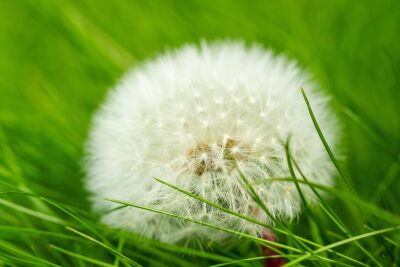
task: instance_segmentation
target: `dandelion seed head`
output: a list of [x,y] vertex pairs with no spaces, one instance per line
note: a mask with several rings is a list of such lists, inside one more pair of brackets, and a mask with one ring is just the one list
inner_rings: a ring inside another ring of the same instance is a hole
[[[291,153],[305,175],[311,182],[332,186],[332,167],[311,121],[305,104],[300,92],[301,87],[306,88],[319,122],[329,143],[335,145],[335,119],[328,110],[326,98],[315,91],[316,84],[293,61],[257,46],[247,47],[239,42],[223,42],[210,44],[204,43],[200,46],[188,45],[175,51],[168,52],[132,70],[116,85],[94,117],[86,151],[86,187],[91,194],[94,210],[101,212],[116,208],[117,204],[103,200],[104,198],[120,200],[171,212],[182,216],[255,235],[261,232],[260,226],[221,211],[162,184],[153,178],[156,177],[232,210],[271,225],[273,220],[258,208],[256,203],[241,184],[240,169],[273,216],[289,221],[299,215],[302,201],[292,182],[277,182],[275,178],[290,177],[284,149],[281,140],[285,141],[290,135]],[[228,235],[214,230],[163,215],[131,207],[127,207],[102,214],[102,221],[111,226],[126,229],[170,243],[194,236],[220,241]],[[303,193],[309,201],[315,201],[313,194],[306,186],[302,186]]]

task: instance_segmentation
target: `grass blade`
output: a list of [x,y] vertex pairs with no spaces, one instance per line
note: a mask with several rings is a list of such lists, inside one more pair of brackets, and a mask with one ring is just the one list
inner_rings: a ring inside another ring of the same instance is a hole
[[91,241],[96,244],[108,250],[114,254],[117,255],[134,266],[136,267],[140,267],[143,266],[136,262],[119,252],[113,248],[99,241],[94,238],[83,233],[77,230],[70,227],[66,227],[66,229],[86,239]]

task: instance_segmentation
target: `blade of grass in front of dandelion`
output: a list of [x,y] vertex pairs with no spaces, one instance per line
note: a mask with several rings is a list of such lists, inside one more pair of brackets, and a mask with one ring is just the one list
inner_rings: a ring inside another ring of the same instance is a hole
[[243,182],[245,187],[248,191],[248,192],[253,199],[266,213],[274,222],[279,224],[282,228],[286,230],[286,233],[288,233],[288,237],[293,239],[293,241],[297,243],[302,252],[302,253],[306,253],[305,250],[312,252],[312,249],[308,246],[305,244],[308,242],[303,242],[301,239],[295,238],[292,232],[281,222],[275,219],[274,217],[256,192],[251,184],[239,168],[238,167],[238,171],[241,178]]
[[[318,190],[315,189],[313,184],[309,182],[308,178],[305,176],[296,160],[293,157],[292,160],[296,168],[300,174],[304,181],[316,196],[320,202],[322,206],[326,209],[326,211],[330,213],[329,216],[334,219],[334,221],[337,225],[340,228],[344,230],[345,226],[341,221],[339,217],[334,211],[331,207],[319,193]],[[296,178],[296,182],[299,183],[299,182]]]
[[280,226],[287,231],[288,235],[289,238],[293,238],[293,239],[299,246],[300,249],[302,253],[305,253],[305,250],[312,251],[306,244],[301,241],[294,239],[292,234],[291,232],[284,223],[276,219],[265,205],[265,204],[260,197],[256,192],[251,184],[245,176],[239,167],[237,165],[237,170],[241,179],[242,184],[252,198],[267,215],[271,220]]
[[229,233],[235,235],[243,237],[254,241],[260,244],[264,245],[281,254],[281,252],[272,246],[275,246],[292,251],[297,252],[301,252],[300,250],[295,248],[291,247],[278,243],[270,241],[257,237],[247,234],[219,226],[196,220],[176,214],[161,210],[143,206],[123,201],[110,199],[105,199],[112,202],[137,208],[157,213],[161,214],[182,220],[212,228]]
[[[207,266],[210,267],[216,267],[227,266],[231,266],[235,264],[239,264],[243,262],[256,261],[267,259],[280,258],[280,256],[275,256],[265,256],[248,258],[232,261],[214,265]],[[321,257],[321,258],[328,263],[337,264],[334,266],[345,266],[350,267],[355,266],[344,263],[331,259],[325,257]],[[298,255],[292,255],[288,254],[290,255],[286,255],[288,259],[298,257]],[[316,262],[319,263],[321,262]]]
[[[234,266],[235,264],[239,264],[244,262],[259,261],[267,259],[281,258],[283,257],[278,255],[275,255],[271,256],[263,256],[247,258],[242,259],[238,260],[234,260],[227,262],[222,263],[213,265],[209,265],[208,267],[213,267],[230,266]],[[292,257],[297,257],[298,255],[293,256],[293,255],[288,254],[287,253],[286,258],[290,259]]]
[[287,228],[282,222],[278,220],[273,216],[269,210],[265,205],[265,204],[258,195],[254,189],[251,184],[240,169],[239,168],[237,165],[237,170],[244,186],[245,187],[252,198],[261,208],[273,222],[280,226],[284,228]]
[[[359,198],[349,194],[349,193],[342,191],[320,184],[309,182],[312,186],[319,190],[323,190],[335,195],[339,199],[346,202],[351,201],[359,206],[364,209],[364,211],[388,222],[396,224],[400,221],[400,216],[392,213],[371,203],[363,201]],[[290,178],[285,178],[271,178],[266,182],[285,182],[290,181],[295,182]],[[300,183],[308,184],[303,180],[296,180]]]
[[[400,226],[393,226],[395,227],[391,227],[378,230],[359,235],[336,242],[323,247],[318,249],[314,251],[315,254],[320,253],[329,249],[344,245],[355,241],[377,235],[383,234],[388,232],[400,230]],[[286,264],[285,267],[287,267],[292,266],[301,262],[313,256],[312,254],[309,254],[301,256],[300,257]]]
[[300,187],[295,174],[294,171],[293,166],[291,162],[291,157],[289,145],[290,144],[290,140],[289,137],[287,141],[284,145],[287,162],[288,167],[290,175],[293,180],[297,191],[306,209],[308,208],[308,204],[304,195]]
[[[205,203],[209,205],[217,208],[223,211],[243,219],[265,227],[282,234],[291,235],[295,239],[299,240],[305,243],[312,245],[316,247],[323,247],[321,245],[312,241],[278,228],[270,226],[255,219],[241,214],[226,208],[218,204],[212,202],[190,192],[180,188],[165,181],[158,178],[154,178],[159,182],[164,184],[180,192],[196,199]],[[358,264],[362,265],[364,264],[346,255],[340,253],[333,250],[328,251],[348,260]],[[292,181],[290,177],[287,181]],[[304,181],[298,180],[301,182],[305,183]]]
[[[312,211],[309,208],[308,204],[299,184],[292,164],[292,157],[290,151],[290,139],[289,137],[287,141],[284,145],[287,162],[288,167],[290,175],[294,182],[297,191],[304,205],[304,210],[308,213],[309,217],[309,222],[316,234],[318,239],[321,240],[319,226],[318,228],[317,220],[314,215]],[[324,261],[323,263],[330,267],[330,264]],[[312,253],[311,249],[308,249],[309,252]],[[324,254],[323,256],[328,256]]]
[[[358,193],[352,186],[348,178],[344,174],[329,145],[325,138],[319,125],[312,109],[309,101],[303,88],[301,88],[301,92],[305,101],[306,105],[315,128],[318,134],[323,145],[329,156],[329,157],[337,170],[342,180],[346,185],[350,192],[355,195],[358,199],[360,199],[360,195]],[[365,210],[361,208],[361,210],[365,217],[367,221],[368,222],[375,228],[377,228],[377,224],[374,218],[370,217],[368,213],[364,211]],[[387,247],[388,254],[390,252]],[[399,158],[395,159],[399,161]]]
[[197,195],[185,190],[178,187],[158,178],[155,178],[155,180],[176,190],[191,197],[196,199],[209,205],[219,209],[225,212],[243,219],[254,223],[270,229],[275,231],[279,231],[287,235],[290,234],[282,230],[281,230],[275,227],[268,225],[257,220],[253,218],[239,213],[222,206],[216,203],[214,203]]
[[[352,237],[352,235],[350,231],[342,221],[336,214],[333,210],[324,200],[321,196],[309,182],[308,180],[302,171],[299,165],[295,163],[297,169],[304,180],[313,192],[321,202],[320,206],[321,206],[322,209],[334,223],[338,226],[341,231],[347,235],[347,237]],[[355,241],[357,247],[378,266],[384,267],[383,266],[367,249],[366,249],[357,241]],[[293,178],[298,188],[298,183],[297,179],[295,176],[291,162],[290,157],[290,155],[288,155],[288,159],[289,169],[291,170],[292,180]],[[289,149],[288,151],[289,146],[287,144],[287,153],[289,153]]]
[[[260,222],[256,220],[253,218],[240,214],[215,203],[213,203],[192,193],[186,191],[166,182],[161,180],[157,178],[154,178],[158,181],[166,185],[171,187],[176,190],[189,196],[194,198],[207,204],[215,207],[222,210],[223,211],[236,216],[243,219],[247,220],[273,230],[279,232],[283,233],[289,236],[293,237],[293,234],[288,232],[268,225]],[[250,184],[248,185],[251,187],[250,192],[254,193],[254,198],[258,198],[261,203],[262,203],[261,199],[259,198]]]
[[317,121],[307,96],[303,88],[301,88],[301,92],[305,101],[310,116],[312,121],[321,141],[331,160],[348,189],[352,192],[357,195],[357,192],[355,191],[347,177],[344,174],[329,145],[323,134],[321,129]]
[[239,168],[237,168],[240,176],[245,187],[250,195],[253,199],[266,213],[275,223],[279,222],[280,226],[286,230],[289,234],[289,236],[288,237],[293,239],[293,241],[299,245],[300,250],[301,248],[302,253],[305,253],[306,250],[310,252],[311,254],[312,250],[308,245],[307,245],[303,242],[299,240],[294,238],[293,235],[289,229],[281,222],[275,219],[260,197],[256,192],[251,184]]

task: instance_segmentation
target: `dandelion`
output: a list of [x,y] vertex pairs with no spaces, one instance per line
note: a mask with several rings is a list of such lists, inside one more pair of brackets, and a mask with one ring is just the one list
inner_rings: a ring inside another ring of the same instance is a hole
[[[300,214],[301,199],[293,182],[276,182],[276,178],[290,177],[285,151],[281,141],[290,138],[291,155],[309,181],[328,186],[332,185],[332,167],[311,121],[299,89],[305,86],[329,142],[335,144],[334,119],[327,109],[326,98],[315,92],[315,83],[291,60],[255,45],[251,46],[233,42],[222,42],[210,44],[204,43],[199,46],[189,45],[175,51],[168,52],[136,68],[127,74],[111,92],[95,116],[87,147],[87,189],[91,192],[94,209],[101,212],[116,208],[117,204],[103,199],[114,199],[163,210],[224,227],[256,235],[263,231],[261,226],[226,213],[179,192],[155,180],[156,177],[225,207],[268,224],[273,224],[273,218],[261,211],[242,183],[240,172],[244,175],[275,219],[291,220]],[[159,214],[130,207],[126,207],[102,214],[102,221],[110,226],[127,229],[166,242],[176,242],[182,239],[195,236],[219,242],[226,238],[226,234]],[[306,185],[301,188],[306,199],[311,202],[316,200],[311,190]]]

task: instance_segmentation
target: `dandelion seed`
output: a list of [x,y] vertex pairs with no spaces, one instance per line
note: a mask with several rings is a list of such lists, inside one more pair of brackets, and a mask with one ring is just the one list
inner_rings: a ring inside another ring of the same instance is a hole
[[[261,226],[228,214],[202,203],[156,181],[154,176],[237,212],[269,224],[273,221],[268,215],[256,209],[257,205],[242,186],[238,168],[247,178],[256,192],[275,217],[289,220],[298,216],[301,206],[301,200],[294,184],[289,182],[273,182],[268,179],[290,176],[285,155],[285,150],[280,141],[291,137],[292,154],[309,181],[325,185],[332,185],[332,167],[312,123],[300,92],[302,86],[307,88],[309,98],[315,100],[314,111],[318,115],[320,126],[324,128],[328,143],[335,144],[334,120],[327,109],[325,98],[314,91],[315,83],[310,80],[307,74],[283,56],[278,56],[258,46],[247,47],[241,43],[223,43],[203,44],[199,47],[190,45],[158,57],[129,72],[111,92],[103,105],[95,115],[86,150],[86,187],[91,194],[94,210],[103,212],[114,208],[118,205],[101,199],[110,198],[159,209],[256,235],[263,231]],[[221,242],[228,234],[206,230],[201,226],[172,219],[167,216],[138,209],[126,207],[102,215],[102,221],[110,226],[123,228],[167,242],[175,242],[183,238],[197,236]],[[314,195],[306,186],[302,186],[303,195],[310,201],[314,201]]]

